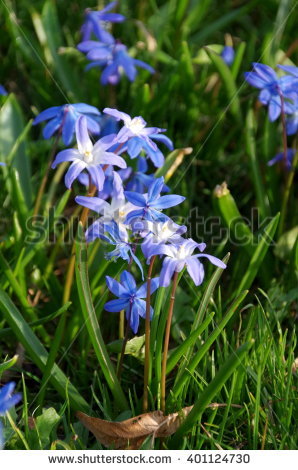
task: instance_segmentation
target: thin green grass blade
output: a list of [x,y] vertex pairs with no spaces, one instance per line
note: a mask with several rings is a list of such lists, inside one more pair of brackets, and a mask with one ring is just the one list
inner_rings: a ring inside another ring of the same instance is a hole
[[239,99],[238,96],[238,89],[237,87],[231,71],[228,66],[220,56],[209,48],[205,47],[206,52],[211,60],[214,66],[218,72],[223,82],[226,89],[226,93],[228,102],[228,107],[235,118],[241,122],[242,121],[242,117]]
[[169,447],[173,449],[179,448],[181,440],[199,420],[203,412],[223,386],[227,381],[236,368],[240,365],[242,361],[254,343],[254,339],[243,345],[231,354],[225,362],[220,368],[211,382],[201,394],[190,413],[179,428],[172,439],[171,439]]
[[255,186],[256,196],[258,207],[260,211],[261,217],[264,218],[270,214],[269,202],[268,197],[266,193],[266,189],[262,180],[259,164],[257,159],[256,148],[256,141],[255,128],[256,128],[254,112],[251,106],[246,117],[245,135],[246,139],[246,148],[248,156],[249,156],[252,174],[252,180]]
[[[198,329],[203,320],[206,311],[209,304],[215,288],[224,270],[223,268],[217,267],[210,280],[206,288],[198,310],[191,329],[191,335]],[[185,353],[185,357],[183,362],[179,368],[180,371],[184,369],[188,363],[192,354],[193,349],[193,345],[190,345]],[[221,260],[227,265],[230,257],[230,253],[229,253]],[[195,307],[198,301],[197,296],[194,305]],[[178,374],[179,377],[179,371]]]
[[278,225],[280,214],[278,213],[269,223],[266,227],[264,231],[261,236],[261,240],[258,244],[251,259],[247,269],[246,270],[236,291],[236,295],[244,289],[249,289],[251,286],[261,266],[265,256],[272,242]]
[[237,47],[235,56],[234,61],[231,67],[231,72],[234,79],[235,81],[237,77],[242,63],[242,61],[246,47],[246,43],[245,42],[241,42],[238,47]]
[[[48,353],[32,330],[28,325],[21,314],[4,291],[0,290],[0,309],[5,319],[13,331],[17,338],[23,346],[28,354],[39,369],[43,372],[48,358]],[[63,398],[66,398],[66,389],[69,396],[70,402],[73,409],[88,412],[90,408],[88,404],[79,393],[75,387],[70,383],[68,379],[56,364],[53,367],[50,377],[50,381],[54,387]]]
[[116,376],[114,367],[109,357],[100,329],[93,304],[89,283],[87,260],[87,251],[86,242],[84,241],[84,232],[81,222],[78,227],[78,239],[76,249],[76,274],[77,286],[83,315],[89,335],[92,344],[103,373],[111,391],[120,409],[124,410],[128,408],[127,400]]
[[211,313],[199,327],[189,335],[183,343],[172,352],[168,359],[166,373],[170,373],[172,369],[176,366],[182,356],[194,345],[198,338],[205,330],[208,326],[214,317],[214,313]]
[[200,362],[217,338],[220,335],[227,324],[231,319],[237,310],[237,309],[248,293],[248,291],[244,291],[235,299],[231,306],[228,310],[226,314],[210,335],[204,344],[200,347],[196,353],[190,360],[188,364],[183,363],[180,370],[181,370],[180,374],[177,379],[172,390],[172,396],[177,398],[182,391],[184,386],[188,380],[191,373],[193,373]]

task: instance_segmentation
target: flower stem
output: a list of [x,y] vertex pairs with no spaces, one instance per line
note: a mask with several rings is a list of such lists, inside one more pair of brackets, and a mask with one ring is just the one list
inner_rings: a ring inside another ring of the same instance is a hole
[[171,294],[168,314],[165,334],[163,356],[162,360],[161,381],[161,409],[165,414],[165,406],[166,384],[166,370],[168,351],[169,345],[170,331],[174,305],[175,301],[175,296],[178,280],[178,273],[176,270],[173,277]]
[[[74,240],[72,247],[72,249],[66,275],[66,279],[64,287],[63,298],[63,304],[69,301],[73,281],[75,265],[75,258],[76,246]],[[89,212],[90,208],[84,207],[80,217],[80,221],[85,228],[88,217]],[[95,194],[97,189],[95,185],[93,185],[90,177],[89,182],[89,189],[87,195],[89,197],[93,197]]]
[[54,143],[49,155],[47,167],[44,175],[41,182],[37,195],[34,208],[33,211],[33,217],[36,217],[39,211],[43,195],[44,195],[45,190],[49,175],[49,171],[50,171],[53,159],[57,150],[59,140],[61,132],[58,132],[55,139]]
[[148,270],[147,285],[146,308],[145,331],[145,351],[144,374],[144,384],[143,405],[143,411],[144,413],[148,411],[148,387],[149,381],[150,359],[150,299],[152,272],[156,256],[153,256],[150,261],[149,269]]
[[128,315],[126,328],[125,335],[123,340],[121,353],[117,369],[117,377],[119,381],[121,377],[123,363],[126,345],[128,340],[130,327],[130,320],[132,307],[132,303],[130,306],[129,315]]
[[294,178],[295,170],[296,167],[298,162],[298,153],[296,150],[296,153],[293,159],[292,164],[290,171],[289,170],[283,197],[281,211],[280,220],[278,230],[278,238],[282,235],[286,218],[288,203],[289,198]]
[[279,94],[281,102],[281,116],[283,132],[283,155],[285,171],[287,168],[287,143],[286,124],[285,113],[284,98],[282,93],[280,92]]

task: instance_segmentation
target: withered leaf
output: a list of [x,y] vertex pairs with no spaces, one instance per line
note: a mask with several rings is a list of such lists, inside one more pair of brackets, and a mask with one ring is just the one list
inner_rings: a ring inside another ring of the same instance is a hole
[[116,449],[138,449],[146,438],[151,435],[153,439],[159,437],[167,437],[174,433],[178,428],[185,417],[190,413],[192,406],[183,408],[180,412],[173,413],[165,416],[162,411],[156,411],[145,413],[121,422],[111,422],[97,418],[93,418],[81,412],[77,412],[76,415],[85,427],[92,432],[98,441],[105,446]]

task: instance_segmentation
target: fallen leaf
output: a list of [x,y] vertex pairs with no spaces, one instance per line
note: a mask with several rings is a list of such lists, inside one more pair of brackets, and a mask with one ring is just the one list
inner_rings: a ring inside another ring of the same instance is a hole
[[190,413],[192,406],[182,408],[182,411],[165,416],[162,411],[156,411],[145,413],[121,422],[111,422],[97,418],[93,418],[81,412],[76,413],[77,417],[88,430],[93,433],[97,440],[106,447],[110,447],[116,449],[138,449],[147,437],[151,435],[152,439],[160,437],[166,437],[172,435],[178,428],[185,417]]

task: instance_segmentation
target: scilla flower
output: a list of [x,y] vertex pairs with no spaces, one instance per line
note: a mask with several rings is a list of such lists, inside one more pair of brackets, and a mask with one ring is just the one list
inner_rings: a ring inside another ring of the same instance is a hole
[[5,86],[0,85],[0,95],[6,96],[8,94],[5,88],[3,87]]
[[131,242],[127,231],[125,225],[122,225],[121,230],[119,224],[114,220],[108,220],[101,223],[96,222],[89,226],[85,234],[87,242],[91,242],[97,238],[101,239],[109,244],[114,246],[114,249],[110,252],[105,252],[105,257],[106,259],[115,261],[120,258],[128,262],[134,261],[140,269],[142,277],[143,279],[143,269],[141,264],[134,252],[135,248]]
[[151,221],[165,221],[170,218],[161,212],[163,210],[177,205],[184,201],[185,197],[178,195],[171,195],[159,196],[164,186],[164,178],[162,177],[156,179],[150,186],[148,190],[148,194],[141,194],[129,191],[124,192],[126,199],[134,205],[140,208],[131,212],[127,215],[125,223],[130,224],[132,220],[139,218]]
[[[139,157],[137,165],[137,171],[133,172],[130,168],[130,173],[126,175],[130,179],[126,185],[126,190],[135,192],[140,193],[144,193],[153,183],[156,179],[155,174],[147,175],[146,173],[148,169],[147,160],[143,157]],[[161,192],[169,192],[170,188],[164,184],[162,188]],[[121,174],[128,170],[119,170]]]
[[[140,317],[146,318],[146,304],[145,300],[147,293],[147,283],[145,283],[138,289],[134,278],[128,271],[123,271],[120,276],[120,283],[108,276],[106,276],[106,280],[108,288],[119,299],[115,300],[112,300],[106,303],[104,308],[109,312],[119,312],[122,310],[126,310],[126,317],[133,332],[136,334],[138,330]],[[153,278],[151,281],[151,289],[150,294],[154,293],[158,286],[158,278]],[[150,319],[153,315],[153,310],[150,306]]]
[[141,246],[144,256],[148,258],[151,250],[155,249],[159,245],[168,243],[177,245],[177,244],[185,242],[181,235],[186,232],[187,228],[186,226],[179,226],[170,219],[164,222],[152,222],[146,221],[146,227],[147,233]]
[[117,135],[117,141],[120,143],[124,143],[133,137],[137,137],[142,140],[147,144],[152,147],[155,151],[157,148],[156,144],[152,141],[150,137],[153,133],[153,135],[166,131],[165,130],[157,127],[146,127],[147,123],[141,116],[139,116],[132,118],[127,114],[116,109],[110,108],[105,108],[103,112],[113,117],[117,120],[123,120],[124,126],[120,130]]
[[220,55],[224,62],[229,66],[230,66],[233,64],[235,56],[235,52],[232,46],[225,46],[222,51]]
[[88,105],[84,103],[78,103],[76,104],[68,104],[61,106],[57,106],[51,107],[41,112],[33,121],[33,125],[36,125],[44,121],[49,121],[43,129],[43,138],[48,139],[57,132],[61,133],[64,144],[69,145],[73,138],[76,123],[80,116],[85,115],[87,122],[87,127],[90,132],[94,134],[99,134],[100,130],[100,127],[97,120],[100,115],[100,113],[96,107]]
[[98,197],[78,196],[74,199],[77,203],[94,211],[103,216],[95,221],[92,225],[92,233],[95,233],[95,227],[99,226],[98,227],[98,234],[101,226],[102,228],[113,220],[118,224],[120,231],[125,230],[126,226],[124,222],[128,213],[137,208],[130,203],[126,201],[124,197],[122,198],[112,198],[110,203]]
[[55,169],[57,165],[65,161],[69,161],[73,162],[70,166],[65,176],[65,184],[67,188],[70,188],[73,182],[83,170],[87,170],[90,174],[91,180],[100,191],[103,188],[105,177],[104,171],[101,165],[115,165],[121,168],[126,168],[126,164],[123,158],[113,153],[108,151],[113,141],[115,136],[113,135],[106,136],[99,140],[93,145],[88,134],[87,125],[87,121],[85,116],[81,116],[77,121],[76,126],[76,136],[78,149],[67,149],[58,153],[51,167]]
[[114,38],[106,29],[106,22],[117,23],[122,22],[126,19],[123,15],[115,13],[110,13],[110,11],[117,5],[117,1],[113,1],[100,11],[94,11],[86,8],[85,15],[85,21],[81,29],[84,41],[88,40],[91,37],[92,33],[101,41],[110,44],[114,43]]
[[282,103],[281,96],[284,100],[284,112],[290,115],[293,111],[293,105],[287,100],[291,100],[294,92],[297,85],[297,81],[294,77],[286,76],[279,78],[278,77],[273,69],[265,64],[253,63],[253,72],[245,72],[245,80],[251,85],[257,88],[261,89],[261,91],[258,98],[261,103],[268,106],[269,116],[270,121],[275,121],[280,115],[282,108]]
[[[6,412],[8,411],[18,403],[21,399],[21,394],[17,393],[13,395],[14,387],[15,389],[15,382],[11,382],[4,385],[0,391],[0,416],[5,416]],[[4,446],[4,441],[2,433],[2,425],[0,421],[0,448],[1,450]]]
[[[296,152],[296,150],[291,148],[288,148],[286,154],[287,159],[286,162],[286,169],[289,170],[290,170],[292,166],[292,162]],[[284,152],[280,152],[271,159],[267,164],[269,166],[271,166],[275,164],[280,161],[283,162],[284,162]]]
[[192,254],[197,247],[201,253],[204,251],[206,246],[205,243],[197,243],[191,239],[187,239],[176,245],[165,245],[165,244],[154,246],[150,249],[148,259],[155,255],[165,255],[160,276],[160,286],[167,287],[170,283],[173,276],[174,272],[181,272],[185,266],[196,286],[200,285],[203,281],[204,277],[204,267],[198,258],[205,257],[213,264],[223,269],[227,266],[220,260],[214,256],[202,253],[198,254]]
[[151,142],[150,143],[143,138],[138,136],[130,138],[127,143],[123,149],[123,151],[127,151],[127,152],[132,159],[139,157],[142,152],[151,160],[155,167],[159,168],[159,167],[163,166],[165,160],[164,156],[160,150],[155,144],[156,148],[153,148],[152,141],[156,140],[166,145],[171,152],[174,149],[172,141],[166,136],[161,134],[150,134],[149,137]]

